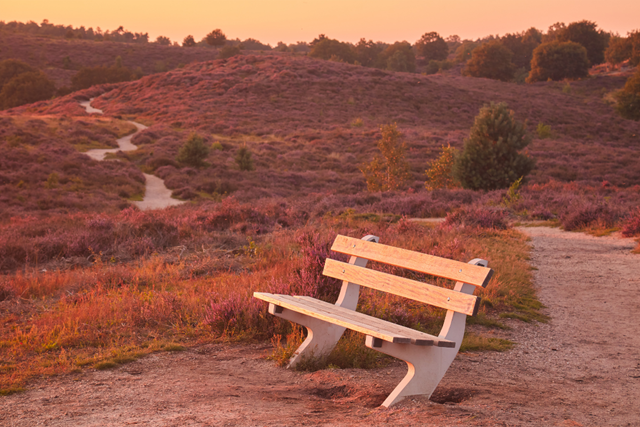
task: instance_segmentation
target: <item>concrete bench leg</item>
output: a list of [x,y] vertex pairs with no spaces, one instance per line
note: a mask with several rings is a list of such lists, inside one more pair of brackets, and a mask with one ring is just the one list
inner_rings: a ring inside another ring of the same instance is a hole
[[296,366],[302,360],[306,358],[321,357],[327,356],[333,349],[341,337],[346,328],[339,326],[289,310],[283,309],[271,303],[268,309],[270,313],[282,318],[299,324],[307,328],[308,334],[306,339],[295,352],[291,358],[287,367],[291,368]]
[[431,346],[419,346],[411,344],[397,344],[384,341],[367,335],[365,343],[367,347],[405,361],[408,366],[408,373],[382,404],[382,406],[387,407],[399,402],[408,396],[417,395],[424,395],[430,397],[451,364],[457,353],[457,348],[446,348]]

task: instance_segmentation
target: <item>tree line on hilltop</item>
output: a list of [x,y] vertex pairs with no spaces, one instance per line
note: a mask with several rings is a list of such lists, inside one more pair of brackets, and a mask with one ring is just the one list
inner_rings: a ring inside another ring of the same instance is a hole
[[[590,67],[606,62],[614,68],[624,64],[636,67],[640,62],[640,31],[632,31],[625,37],[603,31],[593,22],[585,20],[568,24],[556,23],[549,27],[546,33],[534,28],[518,33],[487,37],[473,41],[450,35],[445,39],[436,32],[427,32],[413,44],[406,41],[399,41],[392,44],[361,39],[356,44],[332,39],[323,34],[311,41],[287,45],[279,41],[276,48],[252,38],[229,40],[220,28],[213,30],[198,42],[190,34],[183,39],[182,48],[207,46],[219,49],[218,58],[228,58],[238,54],[244,49],[249,50],[303,53],[314,58],[402,72],[415,72],[420,68],[424,74],[432,74],[460,66],[462,75],[523,83],[531,83],[552,80],[577,79],[587,77]],[[114,31],[104,31],[52,24],[45,20],[39,25],[32,21],[25,23],[0,21],[0,32],[28,33],[42,36],[130,43],[150,43],[148,33],[133,33],[120,27]],[[25,64],[17,66],[13,63],[6,66],[12,78],[23,72],[27,73],[9,85],[6,77],[0,89],[0,108],[8,108],[37,100],[50,98],[56,91],[51,89],[51,82],[41,73],[36,73]],[[137,79],[143,75],[141,69],[131,70],[123,66],[117,57],[114,66],[82,67],[73,79],[72,88],[61,88],[56,92],[60,95],[97,84],[112,83]],[[640,92],[633,81],[617,94],[618,109],[624,117],[636,119],[640,116]],[[158,35],[154,44],[180,46],[167,37]]]

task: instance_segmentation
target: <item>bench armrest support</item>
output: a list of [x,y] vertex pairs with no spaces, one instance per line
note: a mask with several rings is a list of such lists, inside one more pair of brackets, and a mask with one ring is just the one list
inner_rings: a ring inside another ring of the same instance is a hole
[[[357,306],[359,298],[360,285],[350,282],[344,281],[337,301],[335,305],[353,310],[355,310]],[[362,267],[366,267],[368,261],[367,259],[354,256],[351,256],[348,263]],[[379,237],[372,235],[366,235],[361,240],[379,243]]]
[[[456,342],[456,352],[459,348],[463,339],[466,323],[466,315],[448,309],[442,329],[438,337],[448,340]],[[475,291],[476,287],[472,285],[461,282],[456,282],[454,290],[471,295]],[[469,261],[469,264],[477,265],[485,267],[488,267],[488,262],[489,261],[477,258]]]

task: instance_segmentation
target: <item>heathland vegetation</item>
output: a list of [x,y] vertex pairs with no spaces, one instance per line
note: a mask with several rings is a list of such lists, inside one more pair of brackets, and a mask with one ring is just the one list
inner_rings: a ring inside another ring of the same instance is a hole
[[[303,294],[334,300],[339,285],[320,274],[335,234],[378,235],[384,243],[465,261],[475,257],[488,258],[497,275],[482,293],[483,304],[463,348],[504,350],[513,344],[491,337],[491,328],[505,328],[504,318],[544,322],[531,282],[525,238],[510,227],[516,222],[534,220],[599,234],[618,230],[629,236],[640,236],[640,124],[637,120],[638,76],[625,66],[636,62],[636,32],[624,38],[606,34],[587,22],[471,41],[428,32],[415,43],[342,42],[321,36],[307,44],[266,46],[252,39],[236,43],[215,30],[201,43],[187,36],[180,47],[122,30],[102,33],[102,39],[42,24],[3,24],[0,56],[23,74],[44,72],[58,87],[75,85],[78,90],[0,112],[0,388],[3,394],[21,389],[30,377],[112,367],[156,350],[172,350],[212,340],[265,340],[276,334],[274,358],[283,360],[303,333],[267,314],[264,305],[250,297],[254,290]],[[444,313],[366,291],[359,309],[425,331],[435,331]],[[142,212],[129,204],[144,192],[143,172],[156,174],[187,204],[162,211]],[[367,367],[385,363],[349,334],[325,363],[340,367]],[[534,76],[555,72],[545,53],[551,46],[587,59],[592,75],[563,75],[562,81]],[[150,126],[132,138],[139,150],[113,155],[114,162],[96,162],[81,153],[91,148],[114,147],[116,138],[134,131],[127,118]],[[90,98],[106,115],[92,118],[77,104]],[[616,68],[615,73],[598,73],[596,50]],[[431,226],[409,221],[411,217],[447,217],[441,225]],[[475,69],[496,73],[477,79]]]

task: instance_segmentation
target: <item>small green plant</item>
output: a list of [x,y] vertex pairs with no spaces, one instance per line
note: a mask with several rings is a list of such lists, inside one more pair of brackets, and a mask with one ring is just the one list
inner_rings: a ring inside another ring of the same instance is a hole
[[57,173],[56,172],[52,172],[48,177],[45,186],[48,189],[52,189],[58,187],[59,181],[59,177]]
[[201,167],[207,165],[205,160],[209,154],[209,150],[202,137],[195,133],[192,133],[179,151],[176,160],[181,163],[196,167]]
[[351,126],[354,127],[362,127],[364,123],[363,122],[362,118],[358,117],[359,118],[355,118],[351,123]]
[[449,144],[446,146],[442,146],[440,157],[430,163],[430,167],[426,170],[427,180],[425,186],[428,190],[443,189],[456,188],[460,186],[459,182],[453,177],[453,166],[455,162],[455,159],[459,152],[455,147],[451,147]]
[[510,207],[521,199],[520,188],[522,184],[523,177],[520,178],[513,182],[509,188],[506,196],[503,197],[502,202],[506,207]]
[[239,149],[235,157],[236,162],[241,171],[250,171],[254,170],[254,166],[251,152],[246,145],[242,145]]
[[539,138],[544,139],[549,138],[551,135],[551,129],[550,125],[546,125],[544,124],[545,123],[539,122],[537,126],[537,130],[536,130],[539,137]]
[[217,151],[221,151],[224,149],[221,143],[217,141],[213,143],[212,142],[211,148],[212,150]]
[[571,94],[572,92],[572,88],[569,82],[567,82],[563,87],[562,92],[565,94]]

